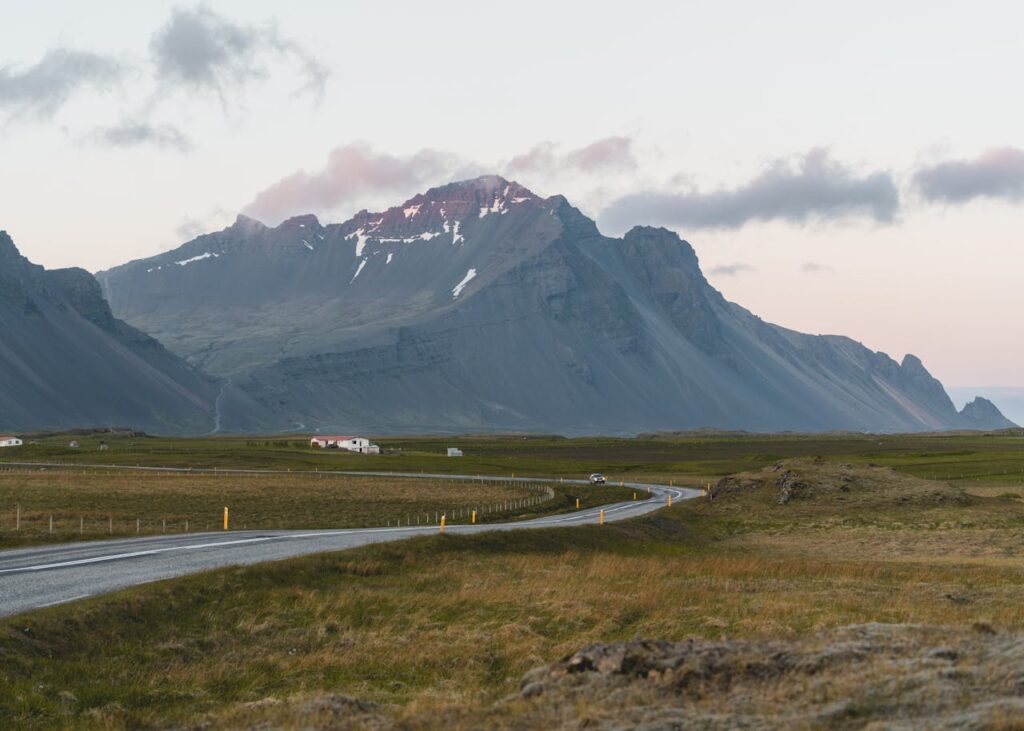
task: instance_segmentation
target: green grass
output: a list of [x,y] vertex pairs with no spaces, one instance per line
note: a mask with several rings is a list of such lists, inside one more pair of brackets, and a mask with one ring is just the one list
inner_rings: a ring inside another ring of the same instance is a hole
[[[376,438],[385,453],[374,457],[308,447],[308,441],[294,436],[261,438],[231,437],[184,439],[145,437],[77,436],[81,449],[68,449],[69,435],[38,438],[39,443],[2,451],[0,460],[50,461],[82,463],[235,468],[375,470],[457,474],[541,476],[581,478],[597,470],[617,479],[669,479],[694,483],[768,465],[780,459],[815,456],[864,464],[878,463],[921,477],[1021,484],[1024,479],[1024,436],[971,434],[941,435],[820,435],[672,436],[630,439],[527,436]],[[464,450],[464,458],[446,458],[444,449],[454,445]],[[109,451],[97,451],[101,437],[108,442]]]
[[[1009,628],[1024,622],[1024,585],[1018,568],[988,564],[976,549],[997,535],[1013,538],[1024,523],[1024,504],[967,496],[957,488],[878,470],[806,460],[789,469],[811,487],[783,506],[778,500],[777,472],[761,473],[755,486],[724,487],[715,500],[684,503],[639,521],[577,528],[428,538],[168,581],[0,622],[0,715],[20,725],[135,726],[166,723],[195,723],[206,714],[233,714],[241,704],[331,691],[383,703],[398,717],[425,707],[460,705],[481,707],[513,691],[523,671],[591,642],[646,637],[803,636],[819,628],[866,621],[961,624],[982,621]],[[915,547],[938,539],[928,565],[896,560],[881,546],[888,536]],[[835,550],[849,538],[864,535],[873,549],[854,557]],[[841,477],[852,470],[850,487]]]
[[478,523],[518,520],[575,510],[577,498],[582,508],[632,499],[634,492],[625,488],[553,483],[530,485],[514,482],[473,481],[301,473],[258,474],[216,473],[161,473],[67,468],[27,469],[0,469],[0,547],[39,543],[142,534],[191,532],[222,529],[223,507],[229,507],[232,529],[305,529],[436,524],[443,513],[449,524],[468,523],[475,509]]
[[[302,725],[301,699],[335,692],[385,704],[382,713],[411,725],[439,709],[486,707],[515,690],[523,672],[594,642],[647,637],[683,640],[689,637],[793,638],[813,635],[818,629],[865,622],[970,626],[976,622],[1015,632],[1024,622],[1024,568],[1019,537],[1024,529],[1024,500],[964,493],[959,483],[918,479],[915,474],[969,473],[968,486],[1002,484],[1024,451],[1021,438],[949,435],[937,437],[800,437],[636,440],[480,439],[455,441],[467,451],[467,462],[428,456],[447,440],[379,441],[404,453],[380,458],[494,466],[516,474],[603,471],[610,475],[661,475],[682,482],[740,465],[746,470],[770,465],[788,453],[825,457],[786,464],[802,487],[789,503],[780,503],[779,470],[753,473],[722,489],[717,499],[682,503],[641,520],[577,528],[428,538],[168,581],[0,621],[0,716],[15,725],[123,728],[153,725]],[[195,447],[225,465],[238,458],[350,460],[347,455],[310,455],[300,448],[246,445],[244,440],[206,440]],[[182,459],[191,442],[153,441],[152,460]],[[278,704],[265,711],[245,710],[245,704],[269,699]],[[892,464],[897,473],[866,466]]]

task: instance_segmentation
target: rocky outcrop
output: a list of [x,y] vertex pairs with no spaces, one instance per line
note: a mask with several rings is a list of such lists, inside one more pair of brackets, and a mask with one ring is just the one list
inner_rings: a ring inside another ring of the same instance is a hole
[[866,726],[946,729],[991,728],[1024,714],[1018,669],[1024,658],[1024,647],[1019,636],[999,634],[985,623],[966,629],[912,625],[867,624],[840,628],[797,640],[753,641],[694,639],[683,642],[645,641],[590,645],[558,662],[529,672],[522,680],[519,693],[488,712],[474,714],[474,719],[490,728],[577,728],[583,725],[590,729],[862,728]]

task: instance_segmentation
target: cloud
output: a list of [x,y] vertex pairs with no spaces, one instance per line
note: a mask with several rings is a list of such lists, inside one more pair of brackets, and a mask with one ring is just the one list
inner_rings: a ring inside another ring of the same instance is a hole
[[808,260],[801,265],[800,270],[804,273],[812,274],[833,272],[834,270],[832,267]]
[[915,185],[927,200],[951,203],[963,203],[979,197],[997,198],[1012,201],[1024,201],[1024,150],[1012,147],[990,149],[975,159],[945,161],[918,171],[914,176]]
[[584,147],[569,152],[565,159],[568,164],[581,170],[591,172],[610,169],[635,169],[638,164],[633,152],[633,140],[627,137],[619,136],[611,136],[594,142]]
[[156,125],[143,121],[126,120],[118,125],[95,130],[91,137],[96,141],[110,146],[128,148],[148,145],[160,148],[169,149],[185,152],[192,148],[191,142],[182,131],[172,125]]
[[712,275],[725,276],[735,276],[739,274],[756,271],[756,268],[750,265],[741,263],[720,265],[709,268],[708,273]]
[[583,147],[571,150],[564,154],[560,154],[558,145],[549,141],[541,142],[526,152],[510,159],[500,166],[508,175],[548,175],[569,169],[590,173],[612,170],[628,170],[637,168],[637,162],[633,149],[633,139],[616,135],[598,140]]
[[602,213],[602,223],[614,229],[624,229],[638,223],[696,228],[736,229],[752,221],[782,220],[802,225],[812,220],[833,220],[854,217],[867,217],[881,223],[891,222],[899,209],[899,194],[891,173],[882,170],[859,176],[849,167],[832,159],[826,149],[816,148],[796,160],[776,160],[761,174],[739,187],[706,192],[693,188],[679,192],[647,191],[624,196],[612,202]]
[[382,193],[400,195],[415,193],[426,184],[446,181],[460,164],[453,155],[427,148],[406,156],[398,156],[374,151],[368,144],[354,143],[331,150],[324,168],[314,172],[297,171],[263,190],[245,207],[243,212],[270,224],[297,214],[328,211],[340,205],[352,202],[362,196]]
[[253,80],[267,77],[266,60],[269,56],[283,57],[297,64],[303,83],[296,92],[313,94],[319,100],[331,72],[324,65],[295,42],[280,35],[276,25],[252,26],[234,23],[202,6],[191,9],[176,8],[168,21],[151,39],[150,48],[157,75],[163,82],[195,91],[213,91],[224,100],[230,91]]
[[182,218],[174,230],[177,242],[191,240],[202,234],[213,230],[219,225],[223,225],[229,217],[228,212],[220,206],[215,206],[203,214]]
[[543,142],[536,145],[526,152],[511,158],[502,167],[510,175],[526,174],[539,171],[550,171],[556,167],[556,152],[557,146],[552,142]]
[[88,52],[62,48],[50,50],[37,64],[22,70],[16,70],[9,66],[0,68],[0,108],[7,109],[11,117],[24,116],[47,119],[52,117],[77,94],[86,89],[105,91],[117,85],[125,72],[121,62],[112,57]]

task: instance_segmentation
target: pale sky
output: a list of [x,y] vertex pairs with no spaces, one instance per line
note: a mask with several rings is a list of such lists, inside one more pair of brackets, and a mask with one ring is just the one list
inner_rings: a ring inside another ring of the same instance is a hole
[[730,298],[772,322],[807,332],[845,334],[898,359],[912,351],[948,386],[1024,386],[1024,251],[1020,245],[1024,218],[1024,5],[1010,2],[868,2],[843,4],[814,2],[431,2],[209,2],[202,5],[110,0],[99,3],[39,0],[0,7],[0,167],[0,223],[27,257],[48,267],[79,266],[94,271],[172,248],[201,232],[220,229],[242,210],[271,224],[292,213],[314,212],[325,222],[341,221],[360,208],[392,205],[432,185],[491,171],[513,177],[539,194],[562,193],[615,236],[635,224],[668,225],[694,245],[708,278]]

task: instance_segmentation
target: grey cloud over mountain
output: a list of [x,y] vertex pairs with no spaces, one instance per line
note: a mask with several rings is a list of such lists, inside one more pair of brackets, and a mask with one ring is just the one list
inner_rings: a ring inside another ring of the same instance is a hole
[[163,82],[195,90],[216,92],[223,100],[231,89],[268,75],[267,64],[271,57],[283,58],[296,64],[304,82],[298,91],[311,93],[319,99],[330,75],[329,69],[296,42],[282,35],[274,23],[258,26],[236,24],[207,8],[200,6],[193,9],[175,8],[167,23],[153,35],[150,48],[157,75]]
[[410,155],[395,155],[375,150],[370,145],[360,142],[340,146],[331,151],[323,168],[312,172],[297,171],[262,190],[242,211],[267,223],[280,221],[290,216],[312,212],[322,213],[367,195],[378,194],[401,195],[410,194],[423,186],[488,173],[496,168],[510,170],[528,180],[568,170],[583,174],[636,167],[637,162],[632,150],[632,139],[624,137],[608,137],[562,153],[558,144],[551,142],[539,143],[526,152],[496,166],[465,159],[454,153],[433,149],[424,149]]
[[354,143],[332,149],[323,168],[312,172],[299,171],[291,174],[261,191],[244,209],[245,213],[266,222],[276,223],[290,216],[314,211],[322,212],[369,194],[408,194],[430,182],[444,182],[461,164],[454,155],[431,149],[424,149],[409,155],[393,155],[376,151],[368,144]]
[[994,198],[1012,201],[1024,201],[1024,150],[1008,146],[988,150],[976,158],[944,161],[918,170],[914,176],[914,184],[927,200],[948,203],[964,203],[980,197]]
[[85,91],[107,91],[116,86],[125,73],[125,68],[121,61],[111,56],[66,48],[55,48],[46,53],[40,61],[26,68],[7,66],[0,68],[0,109],[6,110],[10,118],[22,116],[43,119],[51,118],[75,96]]
[[628,228],[638,222],[693,228],[737,229],[752,221],[780,220],[801,224],[814,220],[865,218],[881,223],[892,222],[900,206],[900,196],[892,174],[886,170],[860,174],[849,166],[832,158],[825,148],[815,148],[796,160],[780,159],[771,163],[765,171],[748,182],[735,187],[706,192],[696,188],[680,191],[651,190],[624,196],[612,202],[601,215],[601,222],[615,230]]

